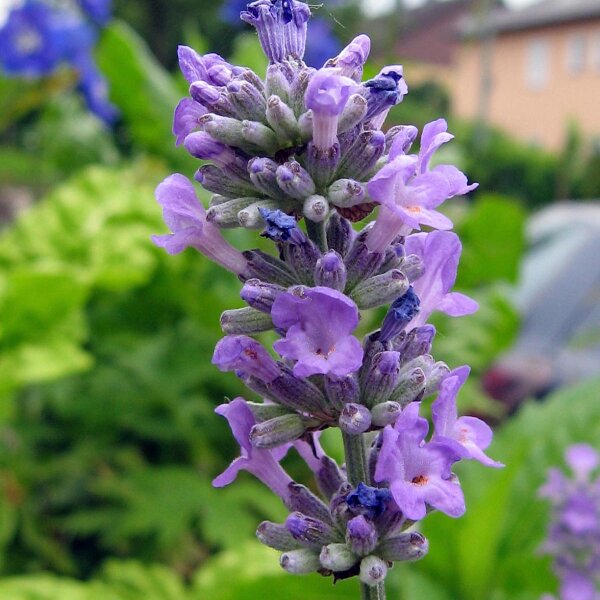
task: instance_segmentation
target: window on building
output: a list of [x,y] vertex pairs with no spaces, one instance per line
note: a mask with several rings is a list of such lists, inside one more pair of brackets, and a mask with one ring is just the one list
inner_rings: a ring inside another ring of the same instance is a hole
[[585,36],[581,34],[577,34],[569,37],[567,44],[567,69],[569,72],[574,74],[582,72],[585,68],[586,62],[586,53],[587,45]]
[[550,45],[548,40],[539,38],[531,41],[528,46],[526,64],[526,84],[532,89],[541,89],[547,86],[549,80],[550,70]]

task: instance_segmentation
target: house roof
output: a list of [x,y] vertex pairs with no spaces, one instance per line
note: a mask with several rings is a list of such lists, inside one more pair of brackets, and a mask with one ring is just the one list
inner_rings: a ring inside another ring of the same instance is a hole
[[[502,9],[492,11],[487,21],[482,33],[512,31],[535,28],[600,17],[600,0],[543,0],[522,10],[510,10]],[[481,29],[474,19],[470,18],[463,23],[462,30],[466,35],[477,34]]]

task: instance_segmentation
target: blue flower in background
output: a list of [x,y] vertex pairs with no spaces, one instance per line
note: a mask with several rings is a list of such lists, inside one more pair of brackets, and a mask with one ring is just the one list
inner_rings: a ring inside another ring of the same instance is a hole
[[60,66],[67,63],[79,73],[78,88],[82,94],[90,111],[106,122],[113,122],[118,114],[117,109],[108,101],[108,86],[93,61],[92,54],[98,35],[97,24],[105,24],[110,17],[110,0],[81,0],[81,10],[62,8],[41,0],[28,0],[12,10],[0,31],[0,69],[10,76],[32,78],[37,78],[51,75]]
[[316,68],[323,67],[327,60],[336,56],[340,51],[342,47],[339,41],[333,33],[330,20],[323,18],[314,17],[311,22],[311,34],[307,39],[304,60],[307,65]]

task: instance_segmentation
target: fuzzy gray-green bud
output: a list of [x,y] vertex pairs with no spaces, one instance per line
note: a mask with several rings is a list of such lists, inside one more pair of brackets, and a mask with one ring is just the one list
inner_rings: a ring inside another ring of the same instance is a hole
[[246,142],[255,146],[269,153],[274,153],[279,147],[279,143],[273,130],[269,127],[256,121],[244,120],[241,127],[241,133],[243,138]]
[[426,376],[422,369],[417,367],[404,374],[401,374],[401,379],[397,386],[390,395],[390,400],[397,402],[403,407],[407,405],[418,398],[425,388],[426,382]]
[[262,200],[247,206],[238,213],[238,218],[239,224],[243,227],[251,229],[260,229],[264,227],[265,223],[260,213],[261,208],[272,210],[278,209],[279,205],[275,200]]
[[226,335],[234,335],[251,334],[266,331],[273,329],[273,324],[270,315],[250,307],[242,307],[244,308],[227,310],[222,313],[220,320],[221,328]]
[[356,181],[352,179],[344,178],[332,183],[329,187],[327,193],[329,201],[336,206],[343,208],[349,208],[366,202],[367,192],[365,184]]
[[321,567],[318,553],[305,548],[295,550],[291,550],[281,555],[280,560],[281,567],[289,573],[298,575],[307,574],[318,571]]
[[349,99],[338,121],[338,133],[343,133],[351,129],[355,126],[362,122],[367,112],[367,101],[361,94],[353,94]]
[[298,141],[300,134],[298,122],[292,109],[276,95],[273,95],[268,98],[267,105],[266,114],[269,124],[273,129],[281,141],[288,141],[291,143]]
[[250,432],[249,438],[252,445],[257,448],[273,448],[282,444],[293,441],[301,437],[306,428],[305,421],[297,414],[291,413],[264,421],[253,426]]
[[320,554],[320,561],[323,568],[336,572],[348,570],[358,562],[358,558],[351,551],[345,543],[334,543],[323,547]]
[[395,423],[402,410],[402,406],[398,402],[392,401],[387,401],[376,405],[371,409],[373,425],[381,427]]
[[269,521],[264,521],[257,527],[256,535],[260,542],[267,546],[276,550],[283,551],[295,550],[301,547],[301,544],[290,534],[285,525],[273,523]]
[[391,561],[413,561],[421,559],[427,554],[429,547],[428,540],[421,534],[417,532],[410,532],[386,539],[378,547],[377,552],[383,559]]
[[303,206],[303,213],[306,218],[314,222],[321,222],[326,219],[329,211],[329,206],[327,200],[323,196],[313,195],[306,199]]
[[226,199],[226,201],[213,205],[207,210],[206,217],[207,220],[220,228],[232,228],[239,227],[238,213],[249,206],[261,200],[255,197],[243,197],[245,198]]
[[409,287],[409,282],[405,274],[398,270],[393,270],[367,279],[358,284],[349,295],[361,311],[391,303],[397,298],[404,295],[407,291]]
[[379,557],[372,555],[366,557],[361,561],[359,578],[362,582],[370,586],[374,586],[384,581],[387,574],[388,567],[385,561],[384,561]]
[[264,403],[246,402],[257,422],[267,421],[277,417],[286,415],[291,413],[290,409],[275,403]]

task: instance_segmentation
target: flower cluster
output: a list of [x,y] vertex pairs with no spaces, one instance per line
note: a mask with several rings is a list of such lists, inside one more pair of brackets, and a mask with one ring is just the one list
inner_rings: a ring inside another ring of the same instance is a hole
[[[400,65],[383,68],[375,79],[360,82],[371,42],[363,34],[317,71],[303,62],[310,7],[296,0],[258,0],[247,5],[240,17],[254,26],[270,64],[264,79],[213,54],[201,56],[186,46],[179,49],[180,65],[191,91],[176,107],[173,130],[178,143],[202,162],[194,178],[213,195],[208,210],[200,204],[191,181],[179,173],[166,179],[156,191],[171,233],[153,237],[156,244],[175,254],[190,246],[237,275],[243,284],[241,295],[247,307],[223,312],[221,323],[225,336],[216,346],[212,362],[222,371],[233,371],[261,401],[237,399],[216,409],[228,420],[242,453],[214,483],[218,486],[230,484],[240,470],[249,471],[279,495],[291,513],[284,524],[264,523],[258,529],[259,540],[282,552],[281,565],[291,573],[319,572],[341,578],[358,575],[365,585],[379,587],[393,561],[420,559],[427,551],[427,540],[408,528],[435,509],[457,518],[465,511],[464,496],[452,468],[461,459],[473,459],[492,467],[502,466],[484,454],[492,439],[491,429],[478,418],[457,416],[456,397],[469,372],[468,366],[453,370],[430,355],[435,329],[427,320],[435,310],[457,317],[475,312],[477,303],[453,289],[462,247],[449,219],[435,209],[445,200],[475,188],[455,166],[429,164],[437,149],[452,138],[443,119],[424,127],[418,153],[409,153],[418,131],[410,126],[382,130],[385,114],[408,93]],[[240,251],[228,243],[220,230],[235,227],[257,229],[274,244],[275,254],[255,249]],[[293,446],[316,476],[320,496],[292,480],[279,463]],[[338,466],[319,446],[319,434],[328,427],[342,430],[347,463]],[[380,327],[360,341],[357,330],[363,310],[390,305]],[[370,213],[379,206],[376,220],[356,232],[352,224]],[[252,335],[274,330],[277,339],[269,349]],[[432,400],[433,430],[419,413],[423,402]],[[419,233],[422,224],[435,230]]]
[[[554,570],[561,583],[560,592],[560,600],[600,600],[600,475],[592,476],[600,463],[600,456],[596,450],[584,443],[569,447],[565,455],[565,459],[573,474],[573,478],[568,478],[559,469],[553,469],[549,472],[548,481],[540,490],[540,496],[549,500],[552,507],[552,520],[548,533],[548,537],[542,548],[543,552],[553,557]],[[546,595],[545,600],[552,600],[552,596]]]
[[106,25],[110,18],[111,0],[80,0],[67,3],[54,3],[47,0],[26,0],[11,11],[6,22],[0,29],[0,67],[7,75],[34,78],[52,75],[62,64],[68,64],[79,74],[78,87],[90,111],[106,122],[112,122],[117,116],[117,109],[108,101],[108,87],[93,59],[92,53],[97,39],[99,27]]

